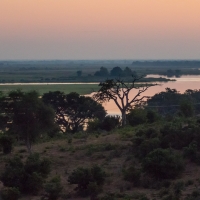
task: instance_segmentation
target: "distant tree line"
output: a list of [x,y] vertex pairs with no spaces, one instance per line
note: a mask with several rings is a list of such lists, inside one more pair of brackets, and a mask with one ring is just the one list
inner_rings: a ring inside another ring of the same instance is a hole
[[107,77],[111,76],[112,77],[122,77],[131,76],[131,75],[135,76],[137,75],[135,71],[133,71],[128,67],[127,66],[124,70],[117,66],[118,67],[115,67],[109,72],[107,68],[103,67],[99,68],[101,69],[97,71],[94,73],[94,76],[98,76]]

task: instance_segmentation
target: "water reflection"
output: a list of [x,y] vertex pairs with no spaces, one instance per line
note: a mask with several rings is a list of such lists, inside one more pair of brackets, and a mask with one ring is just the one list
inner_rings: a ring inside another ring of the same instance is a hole
[[[148,96],[152,96],[163,91],[165,91],[165,88],[169,87],[167,88],[175,89],[181,93],[183,93],[186,91],[184,90],[190,89],[195,90],[195,89],[199,90],[200,88],[200,76],[197,76],[194,75],[190,76],[181,76],[180,78],[176,78],[175,77],[176,81],[172,81],[168,82],[158,83],[158,85],[151,87],[146,91],[143,94],[143,95]],[[116,105],[115,105],[114,101],[110,100],[109,102],[103,104],[109,115],[110,114],[120,114],[120,112]],[[133,89],[130,94],[130,98],[133,98],[137,92],[138,91]],[[157,75],[149,75],[146,77],[153,77],[157,78],[161,76]],[[163,75],[162,77],[164,77]],[[174,80],[174,77],[173,78]]]

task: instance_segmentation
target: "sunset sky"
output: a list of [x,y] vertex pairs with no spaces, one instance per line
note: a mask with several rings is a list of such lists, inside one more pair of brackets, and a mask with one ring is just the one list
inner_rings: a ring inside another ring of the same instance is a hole
[[0,60],[29,59],[200,59],[200,0],[0,0]]

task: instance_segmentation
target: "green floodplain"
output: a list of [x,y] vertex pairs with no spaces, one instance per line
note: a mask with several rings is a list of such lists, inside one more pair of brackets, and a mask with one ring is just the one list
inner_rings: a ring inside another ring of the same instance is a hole
[[50,85],[47,84],[43,85],[0,85],[0,91],[3,91],[1,92],[6,93],[13,90],[21,90],[25,92],[32,90],[38,91],[37,92],[41,95],[50,91],[59,91],[63,92],[67,94],[71,92],[77,92],[77,93],[82,95],[85,94],[89,94],[93,92],[98,90],[98,84],[60,84]]
[[[98,84],[106,79],[117,78],[121,78],[127,81],[131,80],[131,74],[144,77],[144,78],[140,79],[140,82],[161,82],[174,81],[172,77],[179,77],[182,75],[200,75],[200,61],[172,61],[144,61],[122,60],[52,60],[50,61],[0,61],[0,91],[7,92],[13,90],[20,89],[24,91],[35,90],[42,94],[51,91],[62,91],[66,93],[75,92],[82,94],[89,94],[94,91],[98,91]],[[145,78],[148,74],[157,74],[162,76],[166,76],[166,78]],[[114,73],[114,68],[116,71],[116,68],[120,69],[121,73]],[[9,85],[5,83],[20,83],[18,84]],[[35,84],[29,84],[32,83],[42,83],[41,85]],[[58,83],[56,84],[49,84],[51,83]],[[69,84],[62,84],[64,83],[71,83]]]
[[[64,61],[0,61],[0,83],[42,83],[53,83],[90,82],[99,82],[105,80],[105,78],[109,78],[113,68],[120,67],[123,73],[118,73],[112,74],[119,76],[119,75],[125,78],[127,75],[130,76],[129,72],[139,75],[157,74],[161,75],[165,75],[169,78],[155,79],[145,79],[142,81],[169,81],[170,78],[174,76],[189,75],[196,75],[200,74],[200,61],[143,61],[121,60],[82,60],[76,61],[68,60]],[[97,74],[97,72],[102,68],[104,69],[103,73]],[[106,68],[107,72],[104,72]]]

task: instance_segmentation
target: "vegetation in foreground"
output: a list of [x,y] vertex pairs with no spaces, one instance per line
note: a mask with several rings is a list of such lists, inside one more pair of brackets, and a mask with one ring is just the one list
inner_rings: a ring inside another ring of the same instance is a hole
[[[119,117],[106,116],[103,107],[99,103],[88,97],[83,97],[76,93],[65,94],[59,91],[46,93],[41,99],[36,91],[23,92],[14,90],[7,95],[2,95],[0,99],[1,134],[0,141],[2,152],[0,156],[0,164],[1,196],[4,200],[31,199],[35,200],[42,199],[50,200],[61,199],[122,200],[134,199],[145,200],[166,199],[179,200],[192,200],[200,198],[200,129],[199,108],[200,91],[187,90],[184,94],[179,94],[176,90],[169,89],[156,95],[146,101],[137,103],[134,108],[128,107],[129,111],[126,116],[126,124],[122,123]],[[94,110],[90,109],[91,105],[95,106]]]
[[40,138],[37,143],[33,145],[31,154],[26,150],[25,145],[22,141],[14,143],[14,148],[11,154],[5,154],[1,153],[0,157],[1,161],[1,180],[4,186],[1,187],[1,193],[4,199],[101,199],[163,199],[199,199],[200,178],[199,145],[199,135],[200,125],[197,117],[188,118],[175,117],[169,121],[165,118],[157,120],[151,123],[146,120],[138,125],[128,125],[123,128],[115,128],[110,131],[106,131],[98,130],[90,132],[78,132],[70,136],[59,134],[53,137]]

